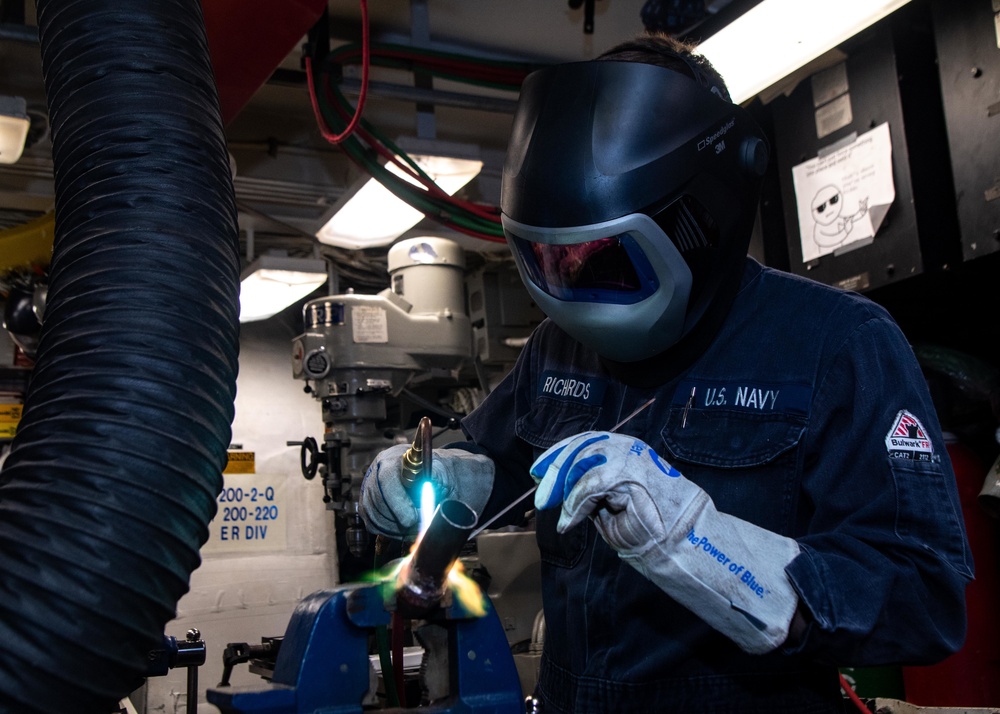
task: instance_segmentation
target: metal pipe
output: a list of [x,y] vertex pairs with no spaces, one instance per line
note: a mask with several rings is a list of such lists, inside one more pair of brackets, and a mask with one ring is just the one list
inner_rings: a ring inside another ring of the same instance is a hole
[[38,28],[18,23],[2,23],[0,26],[0,41],[10,41],[36,45],[39,43]]
[[[418,104],[426,104],[438,107],[444,106],[492,113],[513,114],[517,104],[516,99],[508,99],[501,97],[425,88],[373,80],[368,80],[367,91],[369,96]],[[306,76],[304,71],[278,68],[267,81],[270,85],[300,88],[306,85]],[[361,80],[350,77],[344,77],[337,82],[346,96],[358,96],[361,89]]]
[[428,527],[418,540],[411,558],[401,573],[396,593],[397,610],[415,617],[436,607],[445,594],[447,577],[476,523],[478,517],[475,511],[463,502],[448,498],[438,506]]
[[[490,96],[455,92],[437,89],[429,89],[376,81],[368,81],[368,91],[370,96],[437,106],[443,106],[494,113],[513,114],[516,108],[516,100]],[[360,93],[361,81],[350,78],[343,78],[339,83],[343,92],[354,97]]]

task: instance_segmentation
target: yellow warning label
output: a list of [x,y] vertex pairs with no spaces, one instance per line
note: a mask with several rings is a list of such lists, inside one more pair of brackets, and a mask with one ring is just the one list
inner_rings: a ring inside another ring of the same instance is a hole
[[228,461],[223,473],[226,474],[255,474],[255,452],[231,451],[228,454]]
[[0,439],[12,439],[15,435],[22,413],[22,405],[18,404],[0,404]]
[[23,405],[19,404],[0,404],[0,420],[5,421],[19,421],[22,415]]

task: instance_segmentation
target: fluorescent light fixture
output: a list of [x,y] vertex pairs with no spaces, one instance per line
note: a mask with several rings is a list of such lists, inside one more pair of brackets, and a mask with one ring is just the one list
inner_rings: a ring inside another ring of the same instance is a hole
[[[376,247],[388,245],[424,218],[424,214],[397,197],[375,179],[366,180],[355,192],[343,195],[324,217],[325,225],[315,234],[321,243],[352,249]],[[429,140],[400,140],[396,142],[434,181],[446,193],[453,195],[481,171],[484,162],[475,157],[478,151],[474,146],[471,153],[468,146]],[[385,166],[389,171],[415,185],[420,185],[394,164],[390,163]]]
[[782,0],[764,0],[700,44],[697,50],[708,59],[726,82],[734,102],[742,103],[906,4],[908,0]]
[[326,262],[321,259],[307,259],[265,254],[256,259],[242,272],[240,296],[240,322],[251,322],[268,318],[312,292],[328,280]]
[[0,96],[0,164],[13,164],[19,160],[23,151],[30,124],[26,108],[26,101],[23,97]]

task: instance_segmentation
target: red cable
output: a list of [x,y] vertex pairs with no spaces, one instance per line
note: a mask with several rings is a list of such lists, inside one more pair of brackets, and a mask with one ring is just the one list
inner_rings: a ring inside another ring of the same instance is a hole
[[404,668],[404,628],[403,619],[398,612],[393,612],[391,626],[391,640],[393,675],[395,681],[400,708],[406,708]]
[[858,710],[864,714],[871,714],[870,710],[867,707],[847,681],[842,673],[838,673],[841,687]]
[[362,75],[360,92],[354,115],[346,127],[341,133],[336,135],[332,134],[323,120],[318,104],[310,57],[306,57],[305,64],[310,100],[314,114],[323,137],[332,144],[339,144],[352,134],[360,121],[367,94],[370,60],[369,25],[368,21],[367,0],[360,0],[360,6],[362,18]]

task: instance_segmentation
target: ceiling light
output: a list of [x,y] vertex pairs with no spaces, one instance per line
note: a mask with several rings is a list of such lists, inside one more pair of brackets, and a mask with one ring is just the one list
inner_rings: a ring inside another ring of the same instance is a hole
[[307,259],[265,254],[256,259],[242,272],[240,296],[240,322],[250,322],[266,319],[311,293],[327,280],[326,262],[321,259]]
[[835,4],[823,0],[764,0],[699,44],[698,51],[708,59],[725,80],[735,104],[745,102],[765,89],[907,3],[909,0],[839,0]]
[[26,107],[26,101],[23,97],[0,96],[0,164],[12,164],[18,161],[23,151],[30,124]]
[[[423,219],[424,214],[393,194],[373,177],[361,183],[354,191],[341,197],[324,216],[325,223],[316,235],[321,243],[352,249],[386,246]],[[476,148],[436,141],[401,140],[397,143],[445,193],[453,195],[481,171],[483,165]],[[388,163],[386,169],[414,185],[421,185],[393,163]]]

